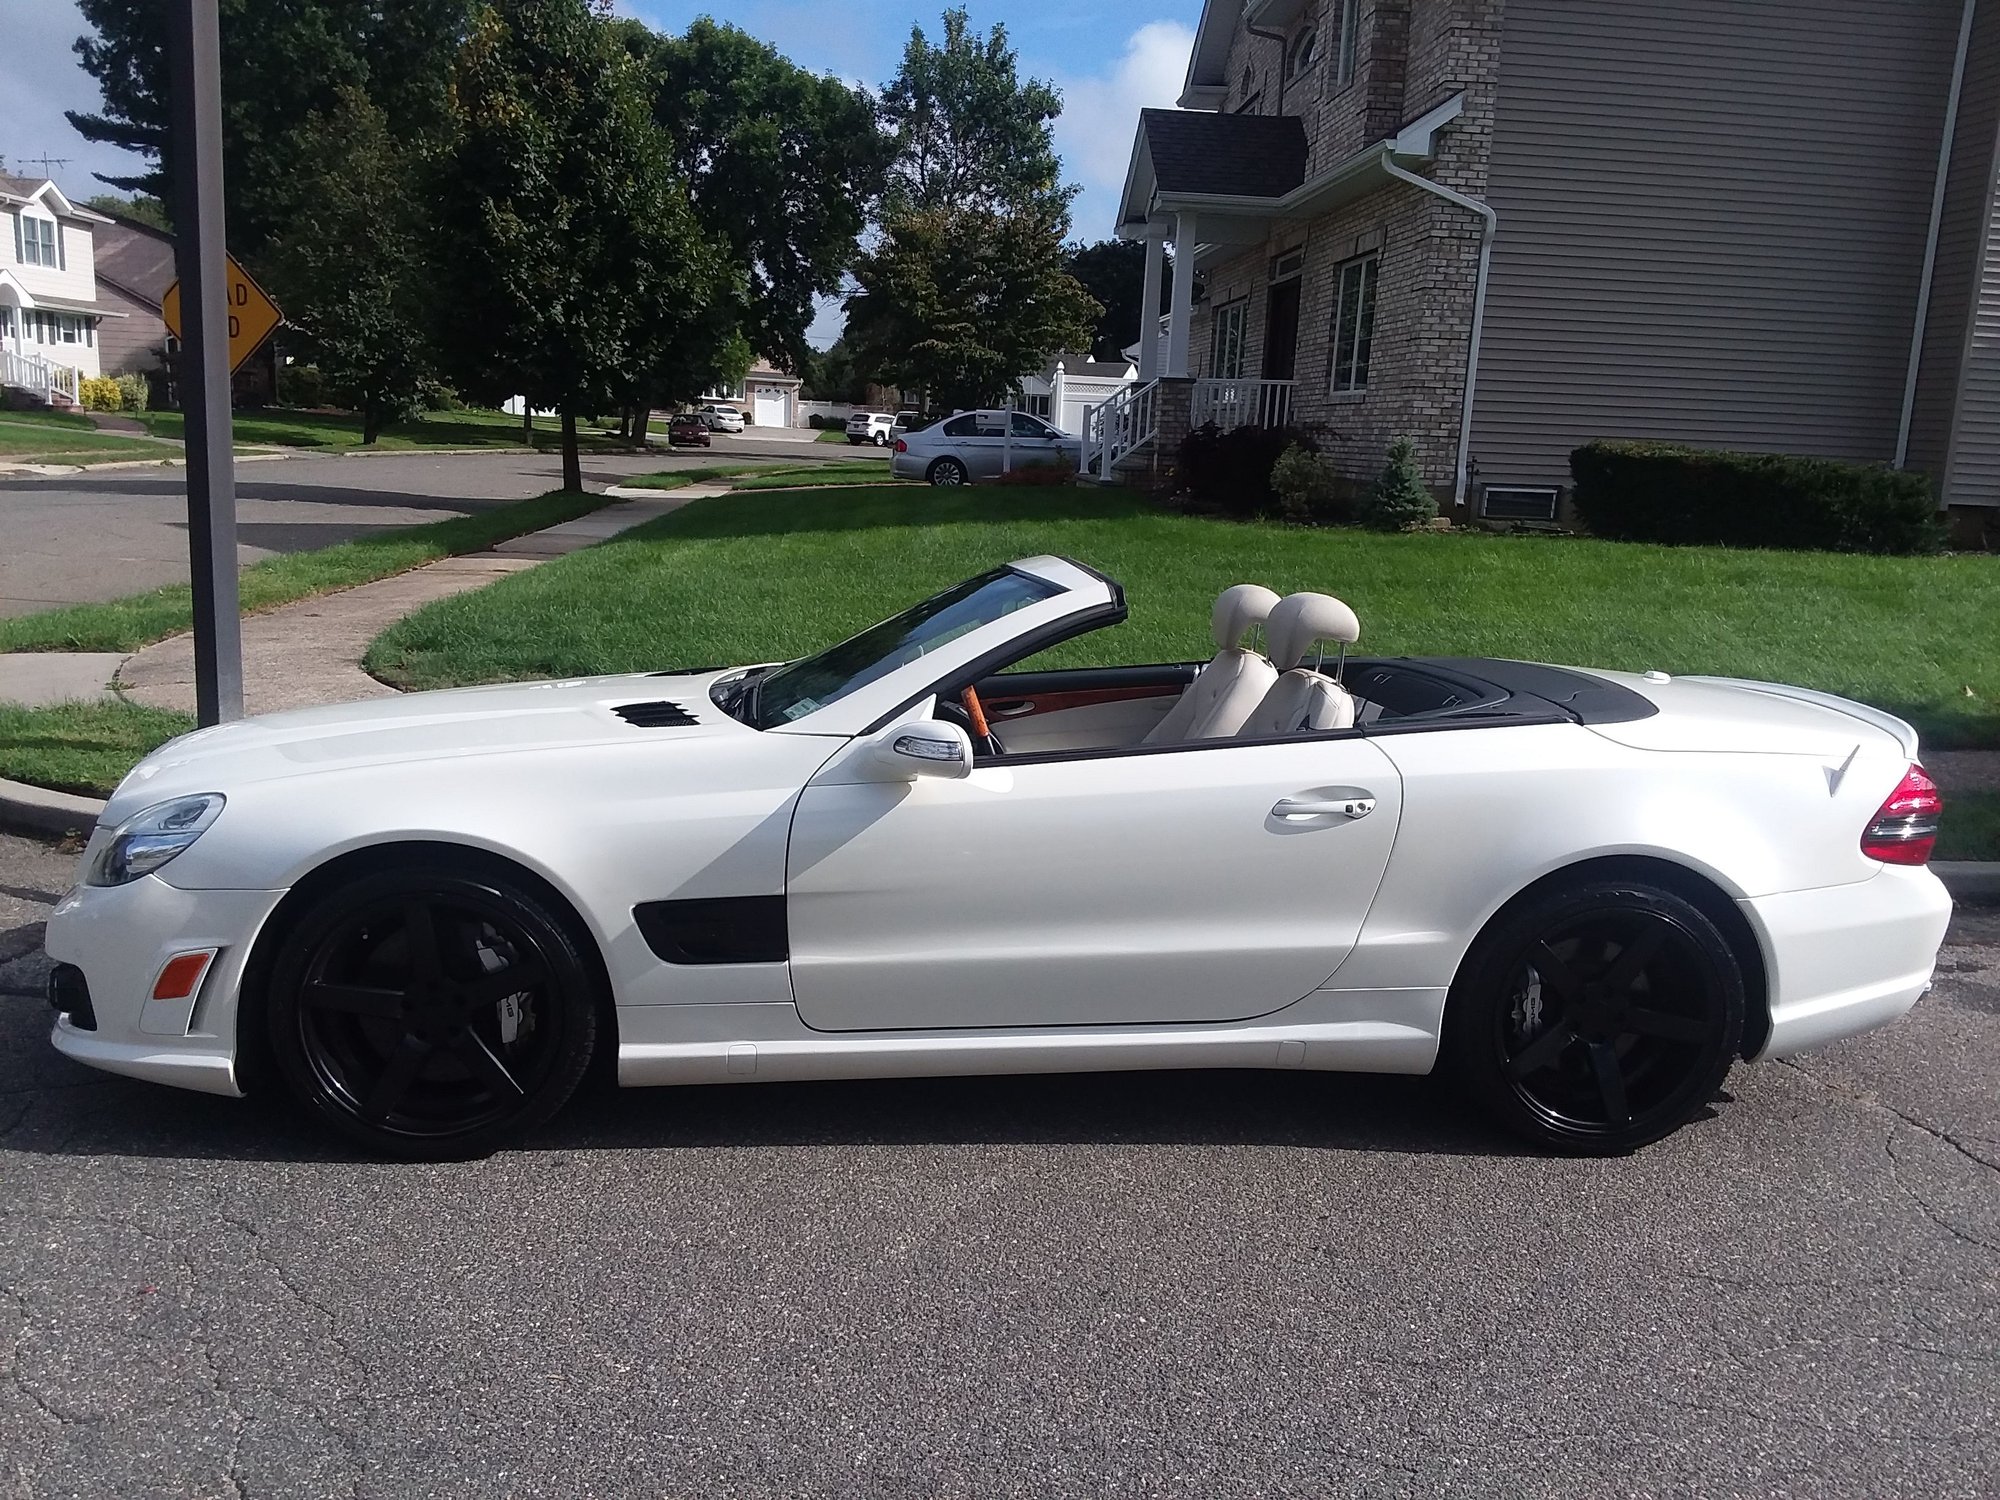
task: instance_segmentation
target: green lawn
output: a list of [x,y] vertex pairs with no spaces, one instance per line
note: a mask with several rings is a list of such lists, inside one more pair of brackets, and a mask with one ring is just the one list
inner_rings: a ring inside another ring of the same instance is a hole
[[2000,790],[1971,792],[1947,792],[1936,855],[1939,860],[2000,860]]
[[47,410],[19,410],[0,408],[0,430],[4,430],[5,424],[25,424],[35,426],[53,426],[89,432],[95,430],[95,424],[84,413]]
[[[240,571],[239,584],[244,613],[263,610],[310,595],[353,586],[414,568],[448,555],[482,550],[496,543],[585,515],[610,502],[602,495],[559,492],[435,523],[397,529],[324,549],[279,556]],[[192,628],[191,592],[182,584],[103,603],[78,605],[0,620],[0,651],[126,651]]]
[[621,481],[624,486],[664,489],[681,488],[694,483],[731,479],[736,490],[793,489],[808,486],[881,485],[900,482],[888,479],[885,462],[879,459],[859,459],[850,461],[823,461],[803,464],[771,463],[731,463],[706,465],[632,477]]
[[79,702],[32,709],[0,702],[0,777],[90,796],[106,796],[140,758],[167,740],[195,728],[192,717],[112,699],[104,702]]
[[142,459],[164,460],[179,457],[177,449],[147,439],[98,433],[87,417],[74,413],[0,412],[0,462],[75,465]]
[[[361,417],[348,413],[267,408],[240,410],[233,414],[233,437],[238,442],[339,451],[362,447]],[[378,438],[375,449],[521,447],[522,419],[499,412],[469,409],[425,414],[412,422],[390,425]],[[151,411],[131,414],[155,436],[182,437],[184,417],[179,411]],[[631,446],[612,434],[599,433],[580,424],[579,441],[585,449],[623,449]],[[534,425],[536,447],[559,445],[559,426],[554,418],[539,418]]]
[[1055,649],[1050,664],[1181,660],[1209,654],[1208,611],[1218,590],[1239,580],[1337,593],[1358,608],[1369,652],[1485,655],[1781,680],[1850,695],[1911,718],[1934,746],[2000,746],[2000,653],[1993,649],[2000,557],[1964,556],[1928,559],[1660,547],[1544,537],[1449,534],[1388,535],[1223,522],[1162,513],[1133,495],[1082,489],[944,492],[905,485],[827,492],[781,491],[705,499],[602,546],[417,612],[376,641],[368,665],[389,680],[418,687],[787,657],[815,650],[953,581],[1013,557],[1050,551],[1076,557],[1119,577],[1129,592],[1131,620]]

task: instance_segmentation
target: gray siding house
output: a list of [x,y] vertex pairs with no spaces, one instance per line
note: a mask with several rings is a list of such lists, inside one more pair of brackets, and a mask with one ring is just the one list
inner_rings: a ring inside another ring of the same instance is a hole
[[1177,252],[1168,337],[1142,343],[1140,382],[1092,426],[1100,458],[1128,470],[1200,423],[1295,422],[1324,430],[1335,463],[1358,478],[1377,469],[1393,436],[1416,438],[1429,481],[1467,516],[1555,515],[1568,481],[1569,450],[1594,438],[1642,438],[1910,465],[1931,474],[1948,506],[2000,506],[2000,0],[1206,0],[1179,109],[1141,112],[1117,232]]

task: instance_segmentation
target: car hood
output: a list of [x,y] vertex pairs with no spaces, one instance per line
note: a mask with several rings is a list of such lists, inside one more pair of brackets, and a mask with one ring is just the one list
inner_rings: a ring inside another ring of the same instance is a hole
[[[134,768],[109,803],[103,821],[112,823],[165,798],[205,791],[228,792],[232,786],[353,766],[631,743],[640,735],[653,742],[700,740],[755,733],[714,706],[709,686],[742,668],[682,674],[637,674],[496,685],[420,693],[282,712],[203,729],[170,741]],[[616,711],[634,705],[666,705],[637,726]],[[686,716],[693,723],[657,722]]]

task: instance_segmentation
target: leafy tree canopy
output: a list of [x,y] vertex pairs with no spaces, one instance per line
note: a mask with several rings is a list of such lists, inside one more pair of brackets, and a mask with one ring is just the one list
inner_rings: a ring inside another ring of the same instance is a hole
[[1063,107],[1059,92],[1044,80],[1021,81],[1004,26],[995,24],[983,39],[974,33],[966,9],[957,6],[942,13],[943,41],[933,46],[920,26],[913,27],[898,73],[882,94],[879,114],[894,140],[895,157],[889,180],[888,212],[952,209],[1027,210],[1059,223],[1058,236],[1067,232],[1068,206],[1077,189],[1062,185],[1051,125]]
[[165,204],[159,199],[143,194],[126,197],[110,194],[99,194],[84,200],[84,206],[103,213],[119,216],[164,231],[171,231],[170,218]]
[[[1066,267],[1102,306],[1091,341],[1092,358],[1117,361],[1125,349],[1143,337],[1146,248],[1143,242],[1108,239],[1090,244],[1072,246],[1065,255]],[[1163,263],[1161,283],[1153,292],[1151,317],[1156,318],[1170,308],[1170,257]]]
[[[399,135],[431,135],[444,120],[448,71],[465,29],[470,0],[220,0],[226,216],[232,250],[253,264],[291,221],[302,183],[324,148],[310,122],[334,109],[341,89],[362,87]],[[171,202],[165,151],[170,120],[163,7],[152,0],[78,0],[79,10],[95,32],[74,44],[82,65],[99,83],[104,103],[100,114],[67,113],[70,121],[87,139],[118,145],[147,158],[144,170],[103,181]]]

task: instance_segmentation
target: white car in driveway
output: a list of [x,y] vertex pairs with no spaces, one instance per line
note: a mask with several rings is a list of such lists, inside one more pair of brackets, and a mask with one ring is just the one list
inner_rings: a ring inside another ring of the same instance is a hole
[[703,406],[701,414],[713,431],[740,434],[745,431],[746,423],[743,412],[731,404],[713,403]]
[[193,732],[149,755],[116,790],[47,929],[56,1048],[109,1071],[222,1094],[275,1086],[373,1150],[416,1157],[480,1153],[554,1114],[598,1054],[630,1085],[1200,1067],[1427,1072],[1444,1059],[1507,1126],[1557,1150],[1619,1152],[1665,1135],[1706,1107],[1735,1059],[1781,1057],[1893,1020],[1926,990],[1951,905],[1926,861],[1940,810],[1908,725],[1866,706],[1794,687],[1467,659],[1346,659],[1360,624],[1338,599],[1237,586],[1217,600],[1212,662],[1022,671],[1049,646],[1124,619],[1121,587],[1081,563],[1038,556],[968,579],[817,655],[778,665],[484,687],[295,711]]
[[885,412],[867,412],[857,411],[851,415],[845,424],[844,433],[850,445],[872,444],[876,446],[888,446],[898,434],[896,415]]
[[997,478],[1006,469],[1066,461],[1073,469],[1082,467],[1082,440],[1026,412],[990,409],[961,413],[895,438],[891,462],[892,475],[948,487]]

